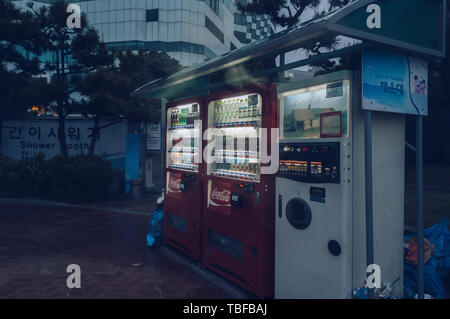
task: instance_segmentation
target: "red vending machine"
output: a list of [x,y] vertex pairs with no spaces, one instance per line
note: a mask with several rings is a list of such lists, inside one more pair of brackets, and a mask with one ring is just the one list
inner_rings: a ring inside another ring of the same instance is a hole
[[167,104],[166,146],[165,165],[165,190],[163,236],[164,242],[198,261],[201,259],[201,248],[202,240],[201,225],[203,192],[201,156],[202,136],[201,124],[202,112],[202,101],[200,99]]
[[276,92],[274,86],[259,87],[210,96],[207,115],[208,129],[207,136],[209,140],[204,152],[210,152],[212,159],[206,164],[204,212],[203,217],[203,263],[206,267],[260,297],[273,296],[274,285],[274,175],[261,174],[261,148],[261,134],[262,128],[268,129],[268,141],[266,147],[270,147],[270,129],[276,126]]

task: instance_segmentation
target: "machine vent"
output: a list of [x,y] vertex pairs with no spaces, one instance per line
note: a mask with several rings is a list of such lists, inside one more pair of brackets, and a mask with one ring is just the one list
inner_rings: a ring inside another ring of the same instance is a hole
[[243,243],[237,240],[228,237],[208,229],[208,245],[213,248],[233,257],[241,261],[243,257]]
[[180,231],[186,233],[188,233],[188,221],[184,218],[178,216],[172,213],[168,212],[167,213],[167,225]]

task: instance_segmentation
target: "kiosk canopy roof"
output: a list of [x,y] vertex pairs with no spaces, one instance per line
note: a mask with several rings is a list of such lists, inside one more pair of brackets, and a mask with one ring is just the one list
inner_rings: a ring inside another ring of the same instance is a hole
[[[327,35],[346,35],[356,39],[380,43],[386,46],[393,46],[427,55],[444,56],[445,48],[445,0],[354,0],[345,6],[290,28],[259,41],[206,61],[203,63],[186,68],[169,77],[155,80],[135,90],[131,96],[145,98],[163,98],[172,99],[181,98],[207,91],[210,87],[208,77],[215,73],[250,61],[272,57],[299,48],[308,41]],[[374,28],[369,29],[366,20],[371,13],[366,7],[372,3],[377,4],[382,14],[386,14],[386,19],[395,15],[394,23],[387,24],[386,30]],[[433,35],[434,41],[423,41],[423,36],[414,38],[407,32],[401,32],[405,30],[410,30],[414,23],[414,29],[422,28],[423,33]],[[321,54],[305,59],[302,65],[308,64],[314,60],[326,59],[344,54],[349,48],[338,50],[334,55]],[[276,73],[289,69],[286,65],[265,70],[265,74]],[[423,8],[425,13],[423,19],[419,21],[416,19],[418,8]],[[396,11],[400,8],[407,10],[400,15]],[[408,11],[417,13],[411,16]],[[401,25],[400,32],[396,29]],[[406,17],[403,21],[401,17]]]

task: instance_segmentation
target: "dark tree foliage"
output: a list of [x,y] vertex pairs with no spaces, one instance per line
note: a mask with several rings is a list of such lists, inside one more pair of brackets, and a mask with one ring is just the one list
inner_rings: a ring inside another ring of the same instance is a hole
[[[247,4],[238,3],[238,8],[242,11],[248,13],[265,14],[269,15],[274,23],[282,27],[292,27],[301,22],[301,15],[308,9],[317,10],[322,1],[320,0],[255,0]],[[329,11],[343,6],[351,2],[351,0],[328,0],[329,4]]]
[[45,100],[40,98],[37,92],[45,87],[45,79],[34,77],[31,77],[40,73],[39,62],[37,56],[42,53],[43,48],[42,43],[43,36],[39,29],[37,29],[33,22],[33,16],[29,13],[22,12],[15,8],[9,0],[0,0],[0,111],[0,116],[3,114],[10,116],[22,113],[33,104],[45,103]]
[[43,34],[35,27],[32,14],[23,12],[14,7],[9,0],[0,0],[0,57],[1,65],[4,69],[7,63],[11,63],[17,73],[35,74],[39,72],[38,61],[37,57],[31,58],[27,57],[26,52],[31,53],[38,54],[42,53],[43,48],[42,44]]
[[71,81],[76,75],[91,71],[101,66],[111,64],[113,60],[112,56],[106,49],[103,43],[101,43],[97,31],[88,25],[85,15],[81,16],[81,28],[70,28],[67,24],[67,19],[70,14],[66,12],[68,4],[66,0],[56,0],[48,7],[43,5],[39,10],[35,10],[30,6],[34,13],[34,19],[35,27],[39,28],[43,34],[43,44],[44,50],[47,54],[51,54],[53,58],[45,62],[42,71],[50,75],[49,80],[48,99],[58,115],[58,136],[60,143],[61,156],[68,157],[65,128],[65,118],[69,114],[76,108],[79,103],[76,97],[76,89]]
[[[424,159],[425,163],[450,165],[450,143],[448,131],[450,120],[450,18],[450,0],[447,0],[447,10],[446,54],[445,58],[435,59],[429,60],[429,82],[428,96],[429,108],[428,116],[424,118]],[[415,123],[414,118],[407,118],[407,139],[411,144],[415,145]],[[414,163],[415,159],[415,153],[408,152],[407,154],[410,159],[409,163]]]
[[244,5],[240,2],[237,7],[242,11],[247,13],[266,14],[271,16],[273,23],[274,23],[282,27],[292,27],[298,23],[301,15],[307,8],[316,9],[320,3],[320,0],[256,0]]
[[80,112],[94,121],[94,133],[89,152],[93,154],[99,132],[103,127],[99,124],[104,117],[116,118],[116,121],[126,118],[132,121],[157,121],[160,117],[159,102],[138,100],[130,98],[130,93],[138,87],[152,80],[170,75],[181,69],[179,63],[164,53],[148,52],[114,52],[107,49],[100,39],[96,30],[89,26],[85,16],[81,16],[81,28],[70,28],[67,24],[68,13],[66,0],[55,0],[48,6],[41,6],[38,10],[30,3],[27,10],[21,11],[15,8],[9,0],[0,0],[0,95],[0,114],[7,111],[9,115],[20,113],[34,105],[43,105],[58,114],[58,134],[61,156],[68,157],[65,129],[65,118],[69,113]]
[[[92,155],[101,129],[125,118],[132,122],[156,122],[160,120],[160,102],[131,98],[130,93],[139,87],[153,80],[171,75],[181,69],[181,65],[176,60],[171,58],[166,53],[142,51],[135,52],[129,51],[115,52],[115,63],[107,67],[101,67],[83,77],[79,77],[76,83],[76,89],[86,97],[85,102],[79,105],[79,111],[86,116],[92,118],[94,126],[89,152]],[[106,118],[112,119],[110,123],[101,126],[100,121]]]
[[[274,24],[284,28],[291,28],[304,22],[302,14],[309,10],[313,10],[314,14],[313,18],[317,18],[331,11],[349,4],[353,0],[328,0],[329,5],[327,10],[319,10],[319,5],[325,1],[319,0],[255,0],[250,3],[244,5],[240,3],[238,5],[239,9],[246,13],[255,14],[266,14],[270,16]],[[319,54],[324,50],[334,49],[338,45],[338,40],[333,36],[322,36],[302,44],[302,48],[305,49],[308,55],[315,55]],[[332,71],[336,66],[336,61],[327,61],[321,62],[317,65],[327,71]]]

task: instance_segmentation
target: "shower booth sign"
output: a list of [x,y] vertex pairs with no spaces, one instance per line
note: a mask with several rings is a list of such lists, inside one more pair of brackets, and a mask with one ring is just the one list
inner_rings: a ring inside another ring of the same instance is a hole
[[389,112],[418,115],[428,115],[428,66],[426,61],[387,51],[369,48],[364,50],[363,55],[363,101],[362,106],[364,110],[368,110]]
[[[2,155],[18,160],[22,159],[29,160],[42,152],[47,160],[60,154],[60,146],[58,136],[58,121],[55,117],[48,119],[24,119],[4,120],[1,124],[1,145],[0,150]],[[125,137],[127,130],[127,122],[121,122],[110,126],[106,127],[100,131],[94,153],[100,155],[105,155],[109,161],[111,160],[125,157]],[[93,132],[93,122],[90,120],[78,119],[66,119],[66,142],[69,155],[72,156],[88,153]],[[100,125],[104,125],[110,123],[109,121],[101,121]]]

